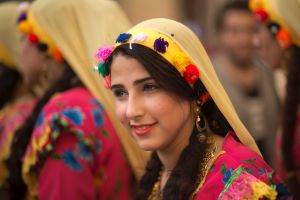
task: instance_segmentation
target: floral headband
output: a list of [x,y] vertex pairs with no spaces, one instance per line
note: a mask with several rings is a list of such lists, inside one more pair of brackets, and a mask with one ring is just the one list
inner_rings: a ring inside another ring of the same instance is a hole
[[39,25],[37,23],[30,9],[30,5],[25,2],[20,4],[19,8],[19,12],[20,14],[17,21],[20,32],[27,36],[28,42],[29,40],[32,44],[36,44],[39,50],[46,53],[56,60],[60,62],[62,62],[64,59],[60,51],[56,46],[54,42],[47,33],[43,31]]
[[267,6],[266,6],[264,1],[262,0],[250,0],[249,2],[249,6],[250,8],[254,13],[255,18],[261,23],[266,24],[267,27],[271,33],[277,40],[280,46],[285,49],[289,47],[292,43],[292,37],[290,33],[287,29],[283,27],[283,24],[278,24],[280,23],[278,19],[276,20],[277,17],[269,10],[267,10]]
[[[200,73],[199,72],[197,66],[194,65],[190,59],[181,49],[174,40],[173,38],[163,33],[143,28],[144,29],[135,29],[128,32],[120,34],[117,39],[114,46],[108,46],[98,49],[96,55],[98,62],[94,69],[104,77],[104,83],[106,88],[110,88],[111,85],[110,80],[110,76],[106,64],[107,60],[113,52],[115,48],[123,44],[129,44],[129,48],[132,49],[132,44],[139,44],[149,48],[158,53],[174,66],[184,79],[192,86],[199,78]],[[200,99],[202,105],[210,99],[210,95],[206,92]]]

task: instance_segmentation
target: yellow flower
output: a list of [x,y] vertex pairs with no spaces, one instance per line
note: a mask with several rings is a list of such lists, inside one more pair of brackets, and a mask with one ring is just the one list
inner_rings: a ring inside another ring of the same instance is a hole
[[173,63],[178,71],[182,74],[184,73],[186,66],[188,66],[190,63],[190,61],[188,57],[182,52],[179,52],[175,53],[175,54],[173,58]]
[[23,33],[30,33],[32,30],[32,28],[30,24],[26,21],[23,21],[19,23],[18,26],[19,30]]
[[261,181],[255,181],[257,182],[253,182],[251,186],[252,188],[253,194],[251,196],[246,198],[248,200],[253,200],[260,199],[264,197],[267,199],[274,200],[276,199],[277,193],[274,189],[265,183]]

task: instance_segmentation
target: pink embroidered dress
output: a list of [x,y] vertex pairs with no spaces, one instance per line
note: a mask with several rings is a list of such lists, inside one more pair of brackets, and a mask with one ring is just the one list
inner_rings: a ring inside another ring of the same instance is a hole
[[6,106],[0,112],[0,185],[1,187],[9,173],[5,163],[6,159],[8,159],[10,155],[10,149],[13,139],[15,131],[22,125],[26,118],[30,115],[33,108],[37,100],[34,96],[30,95],[25,95],[27,96],[22,97],[15,102],[11,104]]
[[112,199],[126,200],[131,198],[130,194],[131,190],[130,179],[132,174],[128,164],[123,154],[122,148],[115,131],[105,111],[99,102],[92,96],[88,90],[82,87],[77,87],[55,95],[44,107],[37,120],[31,140],[31,142],[24,157],[22,170],[24,180],[28,187],[30,197],[37,197],[42,200],[46,199],[57,200],[64,200],[68,199],[77,200]]
[[292,199],[292,198],[284,185],[275,173],[274,171],[257,153],[238,142],[234,133],[229,133],[226,137],[223,144],[222,151],[213,159],[215,159],[208,172],[205,179],[199,185],[198,189],[195,191],[193,200],[216,200],[214,199],[223,200],[240,200],[244,199],[251,200],[263,199],[264,196],[267,199]]

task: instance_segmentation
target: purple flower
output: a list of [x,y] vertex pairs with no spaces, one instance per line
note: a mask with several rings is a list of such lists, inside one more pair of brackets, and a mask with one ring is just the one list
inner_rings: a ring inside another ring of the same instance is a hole
[[17,23],[21,23],[19,22],[23,21],[27,19],[27,14],[24,12],[20,14],[17,20]]
[[169,44],[168,42],[163,39],[165,38],[160,37],[154,41],[154,49],[159,52],[161,53],[165,53],[166,51],[166,47],[170,46],[169,45]]
[[116,43],[123,43],[127,42],[127,40],[133,35],[129,33],[121,33],[116,40]]

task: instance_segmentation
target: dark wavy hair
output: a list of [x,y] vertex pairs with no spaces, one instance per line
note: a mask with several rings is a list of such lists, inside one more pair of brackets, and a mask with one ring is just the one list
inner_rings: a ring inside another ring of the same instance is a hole
[[0,87],[0,109],[2,109],[5,104],[11,100],[12,100],[13,96],[18,84],[22,81],[22,78],[19,72],[6,66],[6,65],[0,62],[0,78],[1,82]]
[[294,141],[293,134],[295,129],[295,125],[297,116],[297,112],[299,108],[300,104],[300,48],[294,45],[293,45],[287,50],[289,55],[286,62],[288,69],[287,77],[286,94],[284,105],[283,114],[283,125],[282,144],[281,148],[283,157],[283,162],[287,171],[292,171],[296,169],[296,166],[293,159],[293,146]]
[[6,163],[10,171],[8,179],[7,184],[9,195],[11,200],[20,200],[25,199],[27,192],[27,188],[22,178],[22,174],[21,169],[22,164],[21,160],[25,152],[30,140],[33,130],[36,121],[39,114],[45,105],[56,92],[62,92],[67,90],[78,86],[82,86],[82,84],[79,80],[76,75],[68,64],[66,64],[62,77],[59,78],[41,98],[38,102],[33,110],[32,114],[26,119],[24,124],[17,130],[14,136],[13,142],[11,146],[11,154]]
[[[191,102],[197,99],[206,92],[206,89],[200,80],[195,83],[194,88],[191,87],[174,67],[166,60],[156,52],[148,48],[138,44],[132,44],[133,48],[129,49],[129,44],[124,44],[117,47],[106,63],[107,69],[110,73],[110,66],[115,56],[122,55],[133,58],[140,62],[161,88],[177,97]],[[165,186],[163,192],[163,199],[169,199],[176,200],[189,199],[201,180],[198,180],[199,170],[203,168],[206,163],[204,161],[204,156],[210,145],[207,141],[201,142],[197,139],[198,129],[194,128],[190,137],[188,146],[183,151],[180,156],[179,160],[172,172],[170,177]],[[140,200],[144,200],[148,198],[157,179],[162,166],[162,164],[158,157],[157,153],[153,152],[151,157],[147,164],[145,173],[140,181],[136,199]],[[212,99],[210,99],[201,109],[209,125],[209,128],[215,133],[224,137],[232,128],[222,114]]]

